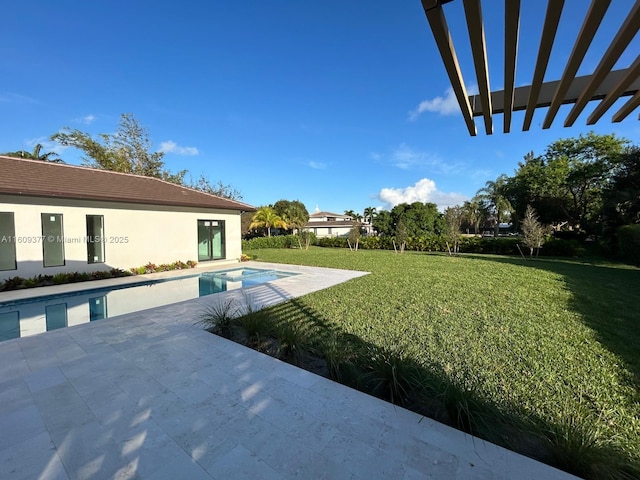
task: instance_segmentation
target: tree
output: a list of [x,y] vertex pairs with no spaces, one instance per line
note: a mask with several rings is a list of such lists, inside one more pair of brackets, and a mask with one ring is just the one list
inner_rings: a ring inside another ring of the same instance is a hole
[[82,131],[65,129],[51,136],[51,140],[58,142],[62,145],[78,148],[84,152],[83,164],[90,167],[125,173],[129,173],[158,178],[174,183],[183,184],[187,169],[174,173],[164,169],[163,152],[151,152],[151,143],[147,129],[141,126],[132,114],[126,113],[121,116],[120,124],[115,134],[99,134],[97,139]]
[[271,235],[271,228],[287,228],[287,224],[276,212],[271,206],[262,206],[254,215],[251,224],[249,225],[249,229],[266,228],[269,238]]
[[217,183],[213,184],[208,178],[201,174],[197,181],[192,180],[185,186],[207,193],[233,200],[240,201],[243,197],[239,191],[230,185],[226,185],[219,181]]
[[358,249],[360,239],[362,235],[361,229],[361,225],[358,221],[350,230],[347,239],[348,245],[351,251],[357,251]]
[[609,183],[603,192],[603,198],[604,206],[602,215],[607,231],[612,232],[618,227],[627,224],[640,224],[640,147],[633,146],[625,150],[620,156]]
[[502,174],[494,181],[487,181],[484,187],[479,190],[476,195],[480,201],[484,203],[486,207],[491,213],[493,217],[494,229],[494,237],[498,236],[500,222],[501,223],[509,218],[513,209],[508,199],[505,195],[504,188],[508,178],[506,174]]
[[528,205],[521,225],[523,236],[523,242],[529,249],[530,257],[532,257],[534,250],[536,250],[536,257],[544,241],[545,232],[543,226],[539,221],[534,208]]
[[387,235],[392,236],[395,230],[394,221],[392,216],[390,212],[385,210],[381,210],[372,220],[372,226],[378,235]]
[[462,219],[467,225],[473,227],[473,231],[477,236],[480,225],[488,218],[488,212],[482,206],[482,202],[475,195],[471,200],[465,201],[462,207]]
[[444,214],[446,225],[445,235],[450,256],[459,254],[459,245],[461,230],[461,226],[463,218],[463,209],[459,206],[452,207],[446,207]]
[[586,135],[555,141],[548,146],[544,155],[535,157],[533,153],[529,153],[516,171],[514,177],[509,179],[503,187],[503,192],[513,204],[517,218],[522,218],[528,205],[535,209],[542,223],[554,225],[558,229],[563,226],[575,231],[581,231],[587,233],[599,233],[600,228],[599,224],[603,206],[603,195],[617,167],[628,140],[619,138],[614,135],[598,135],[591,132]]
[[376,215],[376,208],[374,207],[366,207],[363,212],[363,220],[365,223],[372,224],[374,216]]
[[398,249],[401,254],[404,252],[409,235],[408,234],[404,219],[401,218],[398,222],[395,229],[395,237],[393,241],[394,249],[398,254]]
[[58,157],[58,154],[52,151],[51,152],[43,153],[42,150],[43,146],[39,143],[35,145],[33,152],[29,152],[22,150],[14,152],[9,152],[1,154],[2,155],[12,157],[30,159],[35,160],[46,161],[56,163],[66,163],[60,158],[52,158],[54,157]]
[[303,203],[298,200],[291,201],[282,199],[276,202],[273,207],[275,211],[287,225],[287,228],[293,230],[298,238],[299,247],[303,249],[303,242],[307,250],[311,239],[309,232],[305,232],[304,229],[309,220],[309,214],[307,209]]

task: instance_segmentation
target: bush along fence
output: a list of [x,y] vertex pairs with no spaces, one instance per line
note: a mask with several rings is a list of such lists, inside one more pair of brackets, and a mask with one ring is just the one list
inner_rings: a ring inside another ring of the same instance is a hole
[[[517,245],[523,242],[518,238],[501,238],[461,237],[459,247],[460,253],[478,253],[508,255],[520,255]],[[553,238],[549,238],[540,250],[540,255],[553,256],[581,257],[587,253],[587,249],[580,241]],[[433,234],[417,237],[408,237],[404,250],[424,252],[448,252],[445,236]],[[297,236],[293,235],[286,236],[262,237],[242,241],[243,251],[268,248],[298,248]],[[359,249],[372,249],[393,250],[395,237],[389,236],[371,236],[360,238]],[[328,238],[314,238],[312,244],[316,246],[334,248],[349,248],[346,236]]]

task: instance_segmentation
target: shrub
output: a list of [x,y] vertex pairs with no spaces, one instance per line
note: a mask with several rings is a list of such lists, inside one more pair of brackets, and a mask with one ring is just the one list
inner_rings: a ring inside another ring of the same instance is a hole
[[551,256],[578,257],[585,256],[586,250],[579,241],[574,239],[568,240],[553,237],[546,241],[546,242],[540,251],[540,255]]

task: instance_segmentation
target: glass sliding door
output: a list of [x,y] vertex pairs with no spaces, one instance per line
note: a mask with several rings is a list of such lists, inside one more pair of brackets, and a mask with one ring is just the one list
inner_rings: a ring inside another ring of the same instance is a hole
[[226,258],[225,245],[225,236],[224,221],[210,220],[198,220],[198,261],[202,261],[222,259]]
[[45,213],[41,214],[43,242],[43,251],[44,267],[62,266],[65,265],[63,227],[63,218],[62,214],[50,214]]
[[0,270],[15,270],[17,267],[16,262],[15,233],[14,214],[11,212],[0,212]]
[[107,317],[107,299],[106,295],[92,298],[89,299],[89,317],[90,321],[94,321],[103,319]]
[[87,239],[87,249],[88,263],[104,263],[104,236],[103,215],[86,215]]

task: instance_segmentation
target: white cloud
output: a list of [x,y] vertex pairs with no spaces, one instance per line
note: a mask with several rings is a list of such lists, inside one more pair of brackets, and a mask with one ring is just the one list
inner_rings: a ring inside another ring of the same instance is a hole
[[441,211],[447,207],[462,204],[468,197],[458,193],[446,193],[438,190],[434,181],[427,178],[423,178],[411,186],[404,188],[384,188],[380,190],[378,197],[389,209],[399,204],[404,203],[422,202],[423,203],[435,203]]
[[416,150],[410,147],[406,144],[402,143],[387,155],[377,154],[371,157],[376,161],[383,162],[404,170],[408,170],[420,168],[427,169],[432,173],[436,173],[449,174],[459,172],[464,166],[459,163],[450,163],[445,161],[437,154],[425,151]]
[[[416,120],[423,112],[431,112],[438,113],[445,116],[455,114],[460,112],[460,108],[453,89],[450,86],[445,92],[445,96],[437,96],[430,100],[423,100],[413,111],[409,112],[409,120]],[[476,85],[467,86],[467,95],[474,95],[478,92],[478,88]]]
[[82,116],[81,122],[88,125],[92,123],[96,120],[96,117],[94,115],[90,114],[83,117]]
[[196,147],[184,147],[178,145],[174,142],[170,140],[160,143],[160,151],[166,153],[174,153],[178,155],[185,155],[190,156],[197,155],[200,153]]
[[321,170],[326,168],[326,164],[321,162],[311,161],[309,161],[307,165],[311,168],[314,169]]

